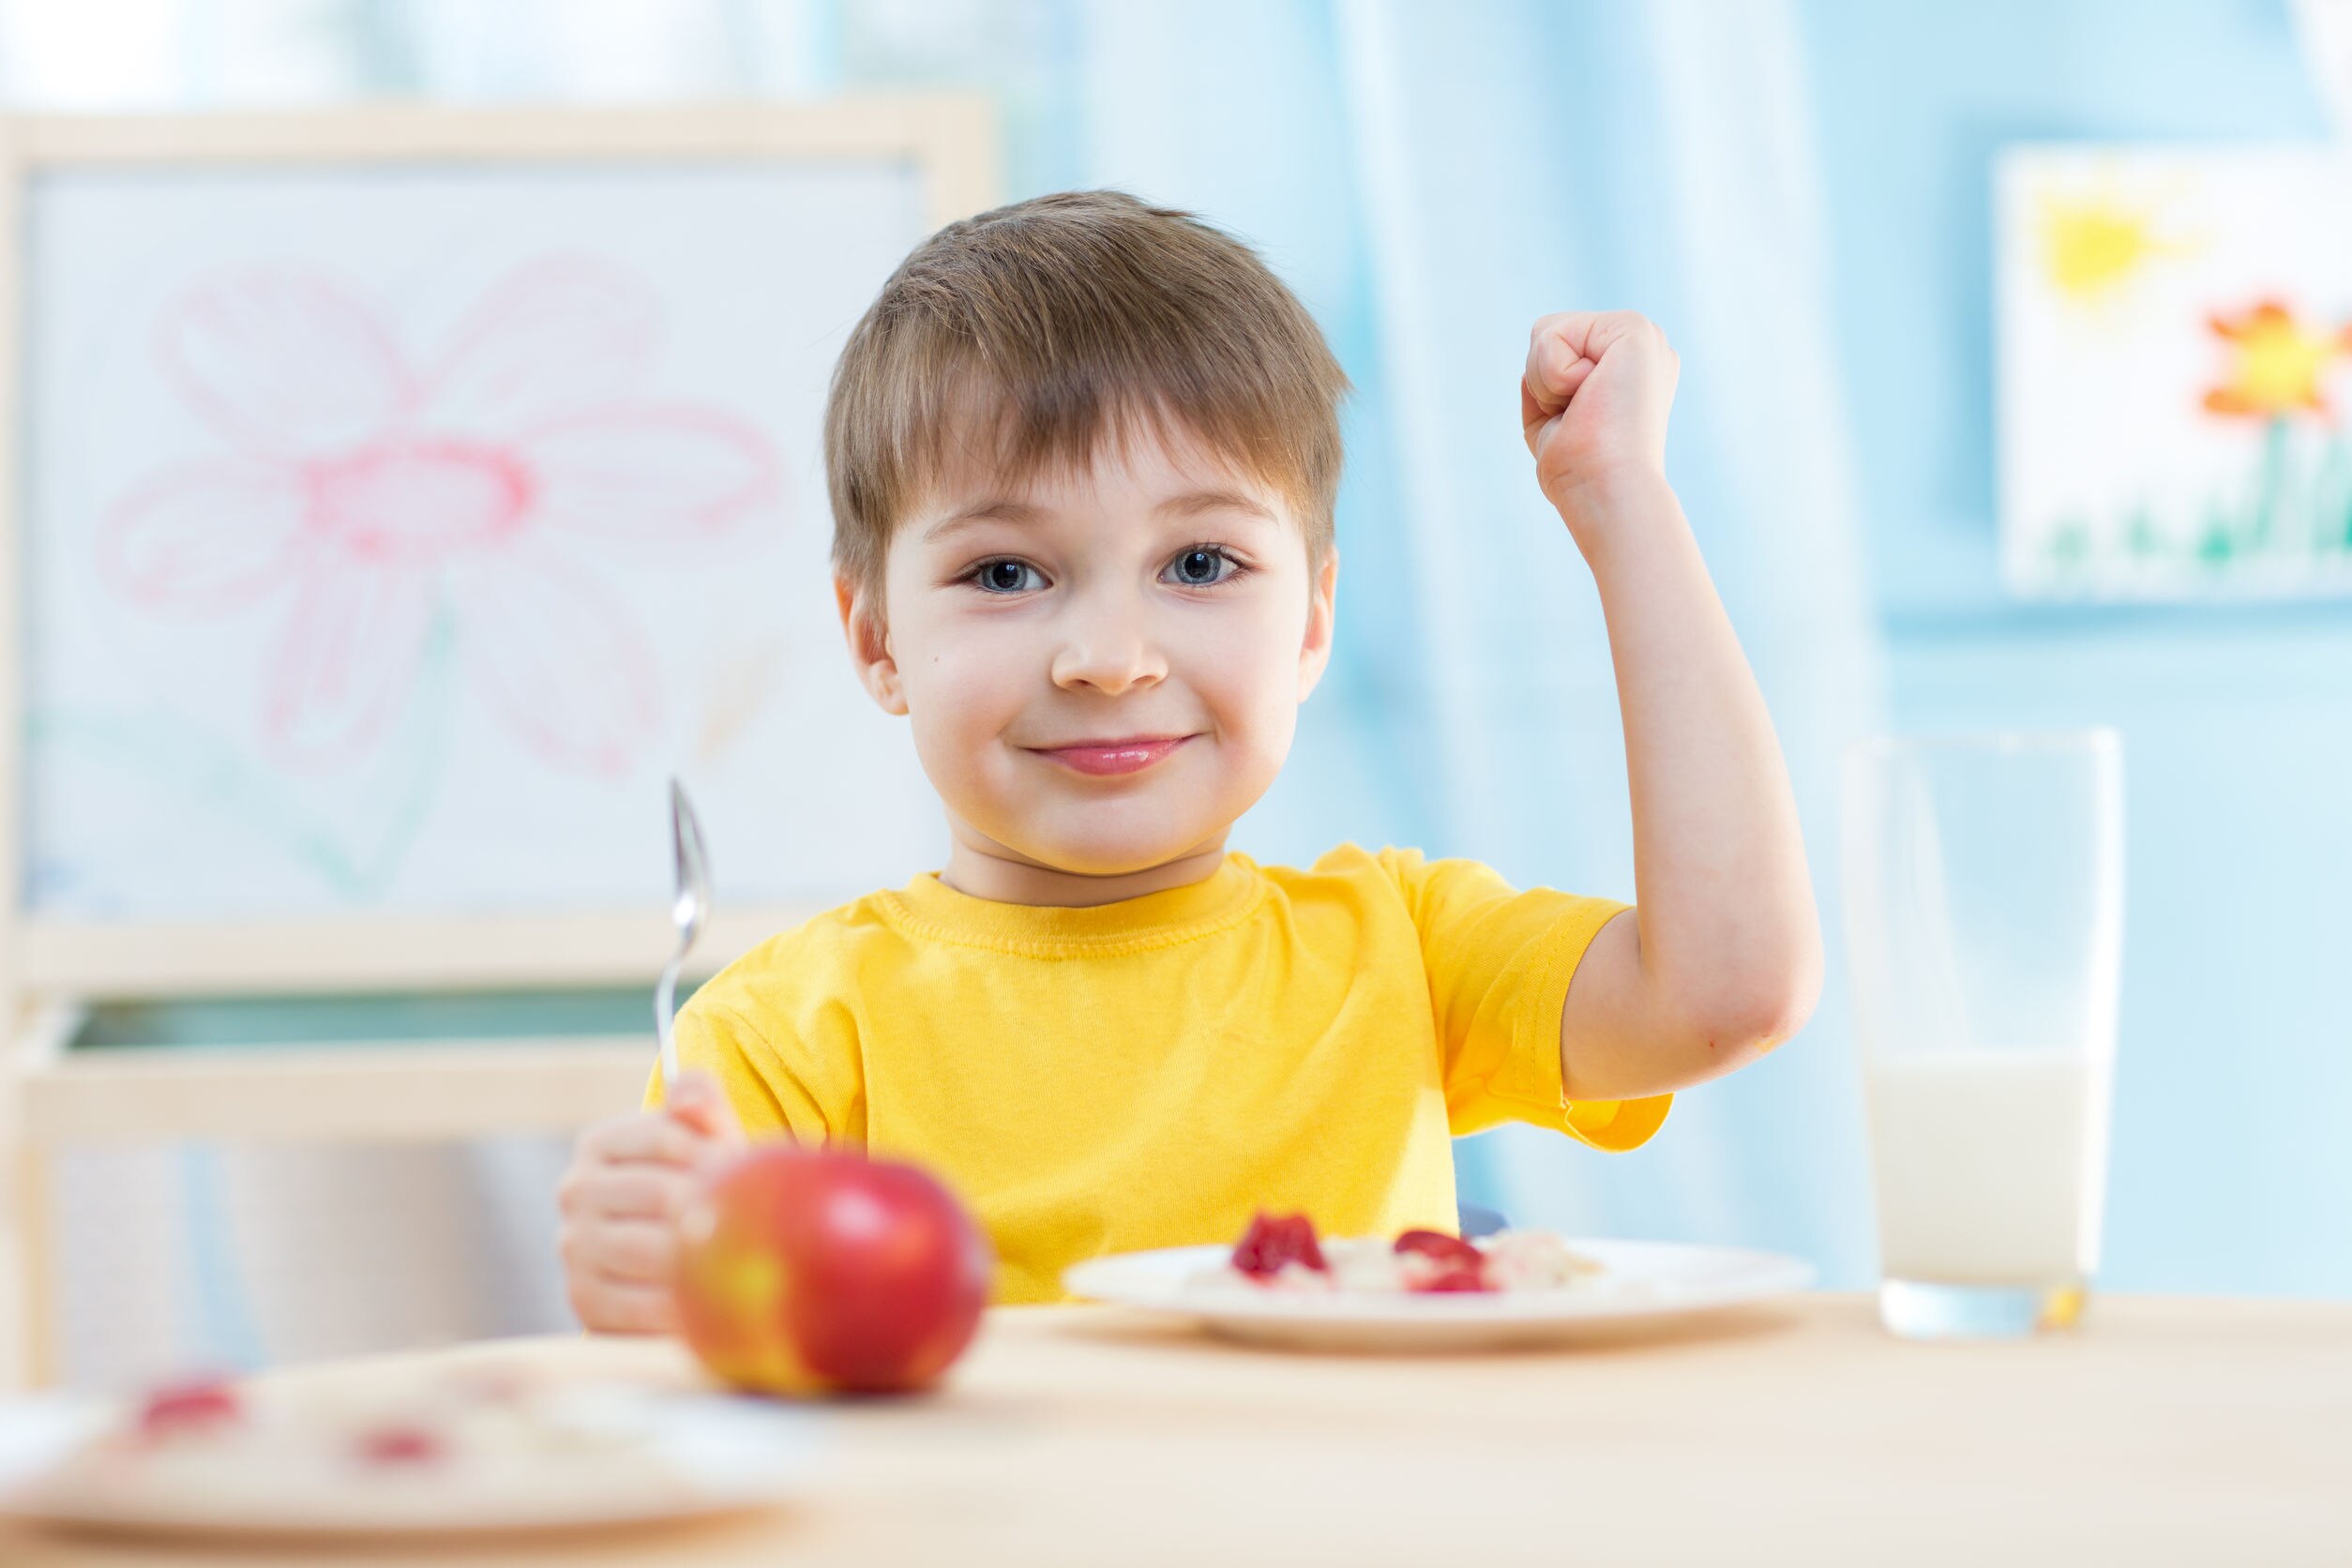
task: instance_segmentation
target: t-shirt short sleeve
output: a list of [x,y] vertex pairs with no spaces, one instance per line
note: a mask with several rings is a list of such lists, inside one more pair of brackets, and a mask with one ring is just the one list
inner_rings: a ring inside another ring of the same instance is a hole
[[1452,1132],[1460,1137],[1513,1120],[1555,1128],[1604,1151],[1630,1150],[1646,1141],[1664,1122],[1671,1095],[1622,1101],[1569,1101],[1565,1096],[1560,1050],[1561,1016],[1571,982],[1589,945],[1604,926],[1629,905],[1545,888],[1518,891],[1485,863],[1464,859],[1427,860],[1418,850],[1390,848],[1380,852],[1379,862],[1395,879],[1418,929],[1442,1060],[1442,1078]]

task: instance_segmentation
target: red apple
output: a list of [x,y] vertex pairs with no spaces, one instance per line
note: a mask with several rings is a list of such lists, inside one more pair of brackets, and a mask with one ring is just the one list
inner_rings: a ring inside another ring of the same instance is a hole
[[782,1395],[914,1390],[935,1382],[970,1342],[988,1294],[995,1260],[987,1240],[962,1205],[934,1178],[915,1167],[857,1153],[781,1144],[759,1145],[716,1172],[683,1216],[676,1295],[684,1334],[707,1368],[736,1387]]

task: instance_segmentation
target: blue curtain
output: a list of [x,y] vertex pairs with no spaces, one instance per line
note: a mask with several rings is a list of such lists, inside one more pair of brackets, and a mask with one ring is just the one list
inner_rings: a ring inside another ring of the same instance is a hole
[[[1833,922],[1834,758],[1842,739],[1877,724],[1880,698],[1833,358],[1824,230],[1795,16],[1788,5],[1658,0],[1640,8],[1501,0],[1442,8],[1380,0],[1140,7],[1101,0],[1063,12],[1073,90],[1042,96],[1055,118],[1018,170],[1023,190],[1106,183],[1199,211],[1256,242],[1317,312],[1358,386],[1343,507],[1339,649],[1330,679],[1310,702],[1289,770],[1239,836],[1255,853],[1307,859],[1343,836],[1485,858],[1516,880],[1631,897],[1632,868],[1621,736],[1596,595],[1562,525],[1534,487],[1516,419],[1515,385],[1530,324],[1549,309],[1634,307],[1664,323],[1686,366],[1669,451],[1672,471],[1772,707],[1795,775],[1827,916]],[[1566,1229],[1771,1245],[1816,1258],[1831,1283],[1860,1284],[1870,1262],[1859,1094],[1836,973],[1805,1034],[1749,1072],[1688,1093],[1650,1149],[1607,1159],[1532,1131],[1504,1130],[1461,1146],[1465,1196]]]

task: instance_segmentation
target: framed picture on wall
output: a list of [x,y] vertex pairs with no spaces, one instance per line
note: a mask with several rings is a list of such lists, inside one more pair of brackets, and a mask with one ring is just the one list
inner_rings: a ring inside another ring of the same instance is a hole
[[1996,200],[1997,413],[2003,569],[2013,590],[2028,597],[2182,601],[2352,593],[2352,160],[2313,149],[2164,150],[2066,147],[2013,149],[1998,165]]

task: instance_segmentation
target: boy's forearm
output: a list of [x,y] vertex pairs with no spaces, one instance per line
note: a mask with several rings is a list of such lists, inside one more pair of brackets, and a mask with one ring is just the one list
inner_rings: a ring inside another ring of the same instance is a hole
[[1597,582],[1607,626],[1625,734],[1636,858],[1637,989],[1620,1038],[1569,1064],[1572,1077],[1614,1078],[1621,1098],[1628,1077],[1651,1079],[1647,1093],[1700,1080],[1741,1064],[1802,1027],[1820,987],[1820,939],[1793,797],[1771,718],[1676,497],[1662,475],[1645,474],[1576,500],[1593,511],[1571,520]]

